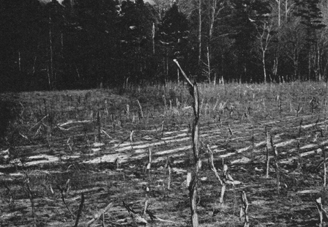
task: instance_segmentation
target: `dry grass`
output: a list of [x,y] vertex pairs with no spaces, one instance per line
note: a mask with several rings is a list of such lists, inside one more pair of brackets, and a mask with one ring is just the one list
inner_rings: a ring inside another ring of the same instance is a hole
[[[183,84],[169,84],[162,86],[131,87],[121,91],[109,90],[73,91],[2,94],[1,99],[12,112],[1,107],[2,125],[8,126],[0,145],[1,157],[0,174],[0,226],[7,226],[58,226],[72,226],[75,222],[64,203],[59,189],[70,179],[70,188],[66,195],[66,204],[75,216],[78,210],[82,191],[86,197],[80,223],[91,220],[94,214],[112,202],[113,206],[97,224],[134,226],[132,220],[122,202],[131,203],[136,212],[142,211],[145,198],[144,185],[150,185],[149,210],[156,213],[156,217],[175,222],[153,221],[146,215],[150,226],[190,226],[190,216],[188,192],[184,184],[187,172],[191,170],[191,137],[190,124],[192,120],[191,98]],[[204,162],[200,175],[200,182],[198,210],[201,226],[243,226],[243,220],[239,220],[240,192],[245,191],[250,202],[249,212],[250,226],[315,226],[319,222],[314,199],[327,194],[323,186],[322,157],[322,152],[327,149],[327,88],[325,83],[295,83],[276,85],[256,85],[234,84],[216,85],[200,84],[201,102],[201,132],[202,150],[208,145],[213,150],[216,168],[222,169],[222,160],[228,165],[230,175],[243,184],[227,187],[224,204],[219,204],[220,185],[215,176],[208,167],[205,149],[200,154]],[[270,168],[269,179],[265,178],[265,163],[266,129],[273,134],[273,141],[279,152],[279,159],[281,186],[278,194],[273,161]],[[167,170],[164,163],[168,156],[173,157],[171,190],[167,190]],[[150,181],[144,167],[148,160],[148,148],[152,148],[153,156]],[[32,213],[31,200],[34,204],[34,219]]]

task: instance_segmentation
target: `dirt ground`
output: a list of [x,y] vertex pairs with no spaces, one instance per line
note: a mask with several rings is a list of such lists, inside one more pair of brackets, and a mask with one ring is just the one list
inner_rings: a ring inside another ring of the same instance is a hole
[[[191,131],[192,111],[189,97],[166,91],[152,95],[131,93],[109,90],[85,91],[39,92],[1,95],[1,117],[0,126],[8,128],[2,135],[0,150],[0,226],[85,226],[109,204],[109,208],[91,226],[191,226],[188,190],[186,186],[187,173],[192,171]],[[220,96],[220,100],[202,99],[200,133],[202,166],[199,177],[198,200],[200,226],[244,226],[244,219],[240,218],[241,192],[245,192],[250,203],[249,210],[250,226],[319,226],[319,215],[314,201],[321,196],[325,208],[326,194],[323,166],[328,143],[327,130],[326,99],[314,89],[305,96],[287,96],[287,92],[279,95],[245,88],[246,92],[232,96],[228,94]],[[228,185],[223,203],[219,203],[221,186],[208,164],[207,145],[214,151],[215,165],[221,175],[224,163],[229,167],[229,173],[238,184]],[[279,180],[278,185],[274,155],[271,151],[270,174],[266,178],[266,159],[267,133],[268,131],[278,152]],[[172,157],[171,184],[168,190],[168,170],[166,163],[168,157]],[[147,172],[149,150],[152,154],[151,169]],[[139,215],[147,224],[138,223]],[[148,214],[143,214],[146,201]]]

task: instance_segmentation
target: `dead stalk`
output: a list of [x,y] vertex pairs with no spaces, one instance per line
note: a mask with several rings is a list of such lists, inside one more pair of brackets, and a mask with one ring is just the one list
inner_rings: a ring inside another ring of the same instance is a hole
[[302,130],[303,119],[301,119],[299,126],[298,137],[300,137]]
[[33,226],[37,227],[36,219],[35,210],[35,206],[34,202],[33,193],[30,186],[30,179],[27,173],[25,171],[25,176],[26,178],[24,182],[25,189],[28,195],[29,199],[31,203],[31,209],[33,220]]
[[319,214],[319,227],[323,227],[325,226],[324,223],[325,222],[328,220],[327,214],[325,210],[323,208],[322,202],[322,198],[320,197],[318,198],[317,198],[315,202],[316,202],[316,206]]
[[327,174],[326,159],[326,154],[324,146],[323,146],[322,150],[323,160],[323,176],[324,174],[323,178],[324,182],[323,181],[323,186],[326,187],[327,183]]
[[97,129],[98,137],[98,142],[101,142],[101,128],[100,113],[98,109],[97,116],[97,127],[98,125]]
[[139,108],[139,112],[140,118],[143,118],[144,116],[142,107],[138,99],[137,101]]
[[171,183],[172,167],[172,161],[170,155],[167,159],[165,167],[166,168],[168,169],[168,176],[167,185],[167,189],[170,190],[171,188]]
[[165,110],[167,110],[167,104],[166,100],[165,95],[161,96],[163,97],[163,99]]
[[198,174],[200,166],[199,163],[199,108],[199,93],[198,88],[196,83],[192,83],[191,81],[181,67],[176,59],[172,60],[175,62],[187,82],[189,86],[189,90],[190,94],[193,98],[193,107],[194,117],[192,135],[192,140],[194,160],[194,173],[192,177],[192,179],[189,185],[188,184],[190,202],[192,227],[198,227],[199,225],[197,210],[197,200],[196,202],[197,196]]
[[150,184],[151,176],[151,170],[152,156],[152,152],[151,148],[148,148],[148,162],[146,166],[146,171],[148,175],[148,178]]
[[128,103],[126,106],[126,113],[129,119],[130,113],[130,107]]
[[[149,203],[149,194],[150,190],[148,186],[146,185],[144,189],[145,191],[145,199],[143,213],[142,215],[145,216],[145,214],[146,214]],[[149,185],[149,182],[148,183]]]
[[264,177],[269,178],[270,159],[271,158],[270,155],[271,151],[272,153],[273,147],[273,141],[271,133],[270,133],[267,128],[266,131],[266,176]]
[[269,155],[269,150],[270,149],[266,148],[266,173],[265,178],[269,178],[270,164],[270,159],[271,157]]
[[277,95],[277,100],[278,104],[279,114],[283,113],[282,112],[282,107],[280,95]]
[[246,191],[242,191],[241,193],[241,197],[242,205],[240,211],[240,218],[241,220],[244,216],[244,225],[242,226],[246,227],[249,227],[249,217],[248,212],[249,204],[246,193],[244,192]]
[[81,201],[79,207],[78,213],[77,214],[75,223],[74,227],[78,227],[79,220],[81,215],[84,203],[84,195],[82,192],[81,197]]
[[280,175],[279,160],[279,156],[277,148],[274,145],[273,150],[274,148],[275,162],[276,173],[277,189],[277,193],[279,196],[280,192]]
[[298,167],[299,171],[302,171],[303,161],[300,150],[300,142],[301,141],[297,140],[297,149],[298,163]]

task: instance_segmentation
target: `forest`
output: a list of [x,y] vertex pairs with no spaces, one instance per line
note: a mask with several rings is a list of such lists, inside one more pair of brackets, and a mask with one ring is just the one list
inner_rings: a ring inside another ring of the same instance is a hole
[[222,82],[261,83],[265,82],[313,81],[326,80],[328,67],[328,1],[318,0],[183,0],[175,1],[157,0],[149,1],[137,0],[133,1],[103,0],[66,0],[62,1],[50,0],[0,0],[0,92],[14,91],[81,89],[123,86],[129,84],[152,84],[183,80],[172,59],[177,59],[188,74],[197,81],[216,83]]

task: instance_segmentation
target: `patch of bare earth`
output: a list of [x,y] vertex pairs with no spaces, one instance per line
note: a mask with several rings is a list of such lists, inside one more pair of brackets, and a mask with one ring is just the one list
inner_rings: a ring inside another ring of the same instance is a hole
[[[85,226],[96,217],[91,226],[139,226],[143,221],[146,226],[190,226],[190,213],[188,191],[186,184],[187,171],[191,171],[192,156],[190,123],[193,115],[188,100],[165,93],[167,100],[144,100],[139,96],[119,95],[110,91],[40,92],[18,94],[15,100],[17,111],[15,120],[10,120],[10,126],[0,150],[0,226],[74,226],[78,218],[78,226]],[[200,135],[203,164],[200,173],[198,210],[201,226],[243,226],[244,220],[240,219],[241,191],[245,192],[250,203],[249,210],[250,226],[317,226],[319,217],[315,203],[317,196],[326,197],[326,190],[323,186],[323,153],[328,147],[326,108],[322,99],[319,109],[312,110],[307,98],[301,102],[303,110],[299,110],[293,99],[285,99],[280,108],[275,96],[256,98],[252,95],[232,97],[228,102],[212,100],[203,100]],[[220,174],[224,164],[228,165],[230,175],[241,184],[228,185],[223,203],[219,203],[221,186],[208,166],[206,148],[207,144],[214,151],[215,165]],[[272,158],[268,179],[265,177],[266,167],[266,131],[270,131],[273,142],[279,154],[280,178],[279,191],[277,185],[275,164]],[[166,163],[168,157],[172,157],[171,184],[168,190],[169,170]],[[151,167],[147,167],[150,149],[152,154]],[[2,97],[9,101],[13,97]],[[109,205],[105,213],[101,211]],[[145,212],[145,203],[149,204]]]

